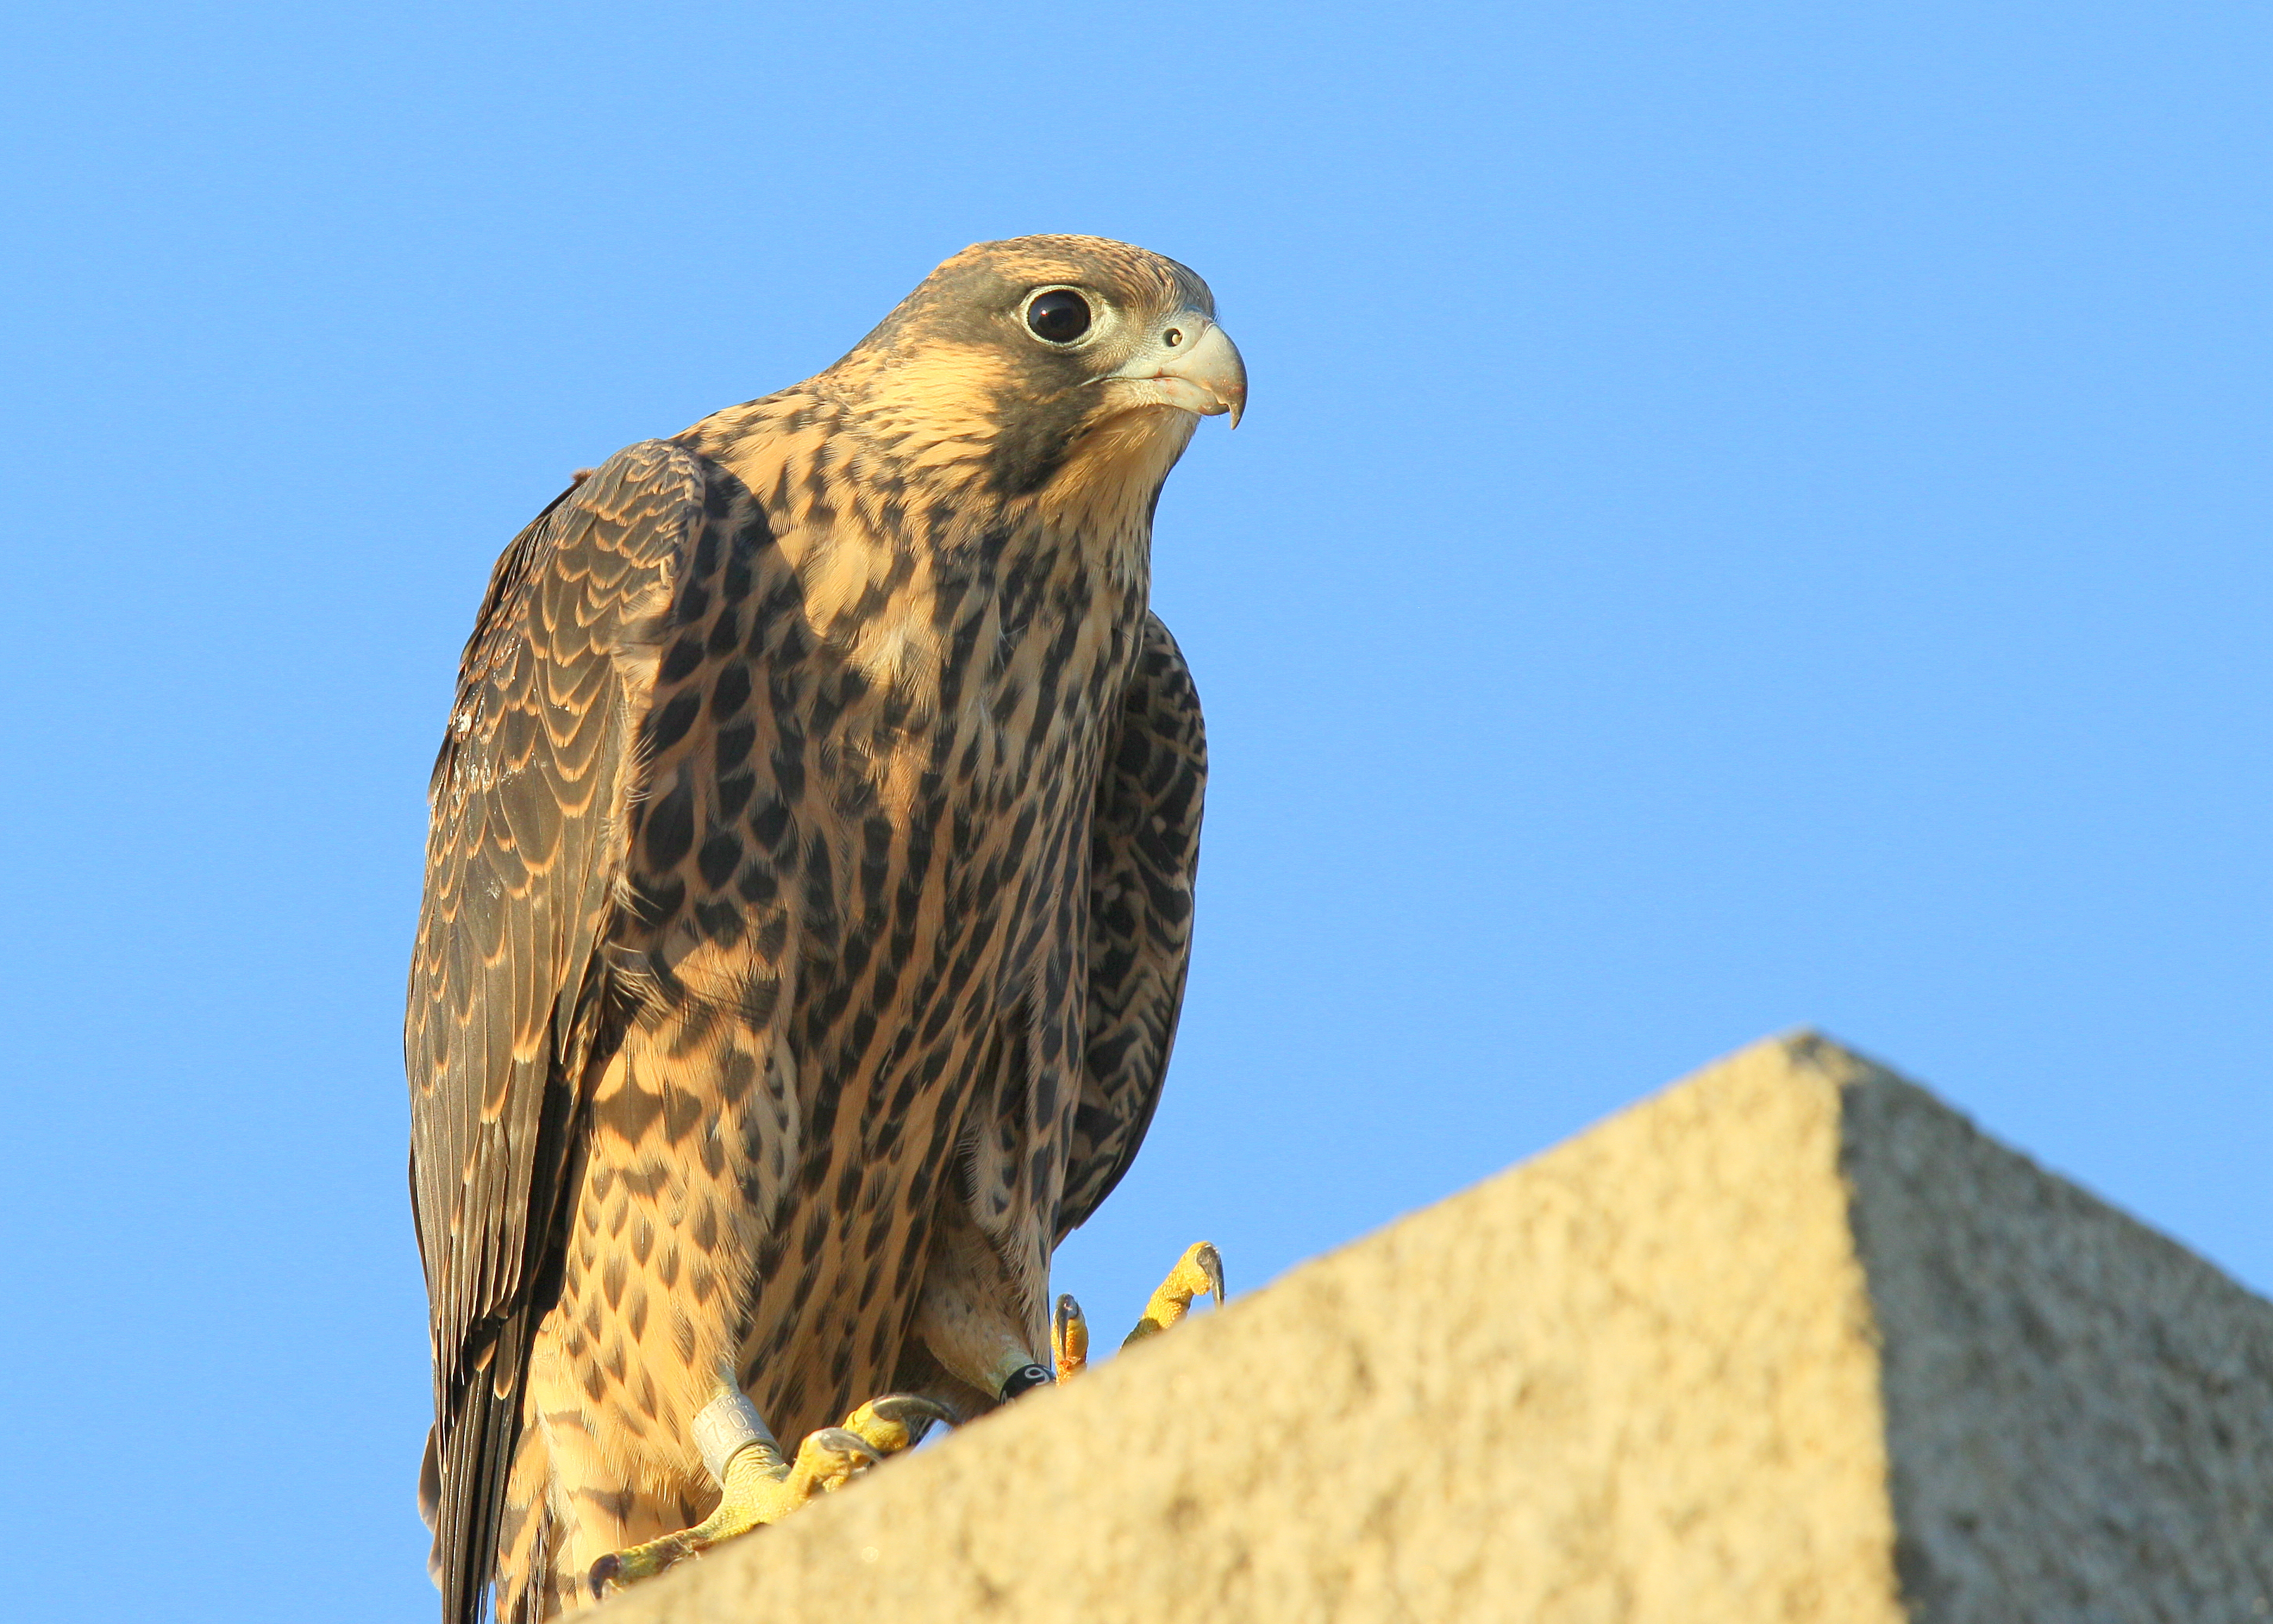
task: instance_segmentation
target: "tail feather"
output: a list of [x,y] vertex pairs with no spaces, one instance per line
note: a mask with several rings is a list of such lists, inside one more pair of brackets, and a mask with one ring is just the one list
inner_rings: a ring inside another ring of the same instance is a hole
[[439,1444],[430,1437],[429,1459],[439,1467],[430,1496],[426,1472],[422,1471],[421,1510],[431,1501],[434,1537],[429,1564],[442,1594],[442,1624],[482,1624],[489,1614],[490,1586],[497,1568],[500,1521],[509,1475],[521,1433],[521,1372],[527,1339],[518,1316],[506,1323],[493,1346],[492,1369],[474,1371],[438,1426]]

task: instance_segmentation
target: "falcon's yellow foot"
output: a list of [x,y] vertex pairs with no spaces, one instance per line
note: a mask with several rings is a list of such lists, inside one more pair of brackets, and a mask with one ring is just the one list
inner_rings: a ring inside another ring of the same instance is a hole
[[[1121,1343],[1124,1349],[1160,1333],[1186,1317],[1195,1296],[1210,1294],[1220,1306],[1227,1291],[1219,1254],[1211,1243],[1200,1242],[1189,1247],[1149,1300],[1143,1318]],[[1059,1297],[1052,1322],[1051,1339],[1057,1381],[1061,1383],[1086,1368],[1090,1338],[1085,1319],[1076,1299],[1069,1294]]]
[[1220,1307],[1226,1291],[1221,1260],[1214,1246],[1201,1241],[1189,1247],[1149,1300],[1144,1316],[1121,1343],[1123,1350],[1169,1328],[1186,1316],[1195,1295],[1210,1294]]
[[724,1465],[722,1501],[708,1518],[696,1526],[597,1559],[588,1577],[594,1597],[653,1575],[677,1562],[758,1527],[778,1522],[822,1493],[834,1492],[880,1461],[916,1443],[933,1422],[948,1419],[946,1411],[928,1400],[896,1394],[866,1403],[839,1426],[821,1429],[806,1437],[793,1462],[785,1462],[770,1441],[756,1441],[741,1448]]

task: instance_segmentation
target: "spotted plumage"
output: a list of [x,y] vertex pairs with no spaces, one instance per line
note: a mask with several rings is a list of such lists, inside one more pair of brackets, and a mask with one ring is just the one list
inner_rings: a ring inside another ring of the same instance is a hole
[[536,1620],[580,1604],[596,1558],[688,1525],[720,1498],[690,1429],[707,1403],[737,1388],[777,1436],[797,1439],[888,1387],[918,1390],[967,1417],[1016,1389],[1003,1370],[1047,1356],[1050,1252],[1112,1190],[1144,1134],[1164,1075],[1185,975],[1205,764],[1199,707],[1176,644],[1147,607],[1152,506],[1197,417],[1242,404],[1245,381],[1204,283],[1174,261],[1098,238],[1041,237],[977,246],[945,263],[843,361],[809,381],[621,452],[579,479],[507,548],[479,612],[431,789],[431,831],[405,1032],[413,1111],[411,1189],[430,1295],[437,1418],[421,1483],[447,1621],[477,1620],[492,1581],[500,1617]]

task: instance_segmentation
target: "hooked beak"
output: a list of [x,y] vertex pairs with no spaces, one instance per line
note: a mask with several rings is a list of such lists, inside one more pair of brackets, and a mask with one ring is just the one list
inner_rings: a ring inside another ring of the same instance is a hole
[[1169,318],[1140,353],[1111,378],[1133,387],[1140,399],[1207,415],[1228,414],[1234,429],[1242,415],[1247,397],[1247,378],[1242,355],[1226,333],[1211,318],[1189,310]]

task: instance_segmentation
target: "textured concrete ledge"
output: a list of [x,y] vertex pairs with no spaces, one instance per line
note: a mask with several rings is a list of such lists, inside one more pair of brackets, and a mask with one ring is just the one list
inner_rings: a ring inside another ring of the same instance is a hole
[[1819,1039],[1801,1037],[1751,1048],[1537,1159],[1314,1264],[1162,1340],[885,1470],[851,1491],[611,1604],[605,1624],[708,1624],[810,1617],[912,1624],[969,1620],[1624,1620],[1656,1624],[1781,1620],[2259,1620],[2273,1618],[2273,1310],[2183,1250],[1986,1139],[1923,1091]]

